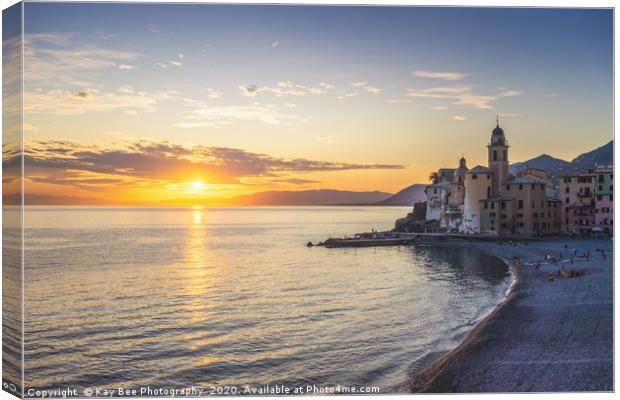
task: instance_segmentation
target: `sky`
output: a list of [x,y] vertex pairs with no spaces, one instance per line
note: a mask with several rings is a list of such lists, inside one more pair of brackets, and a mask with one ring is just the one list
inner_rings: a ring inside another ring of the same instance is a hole
[[522,161],[544,153],[568,160],[608,142],[613,137],[612,90],[612,11],[600,9],[550,9],[209,5],[167,4],[73,4],[32,2],[25,5],[25,38],[24,127],[26,139],[26,192],[51,196],[73,196],[129,202],[155,202],[179,199],[216,199],[268,190],[329,189],[395,192],[411,184],[427,182],[430,171],[443,167],[455,167],[463,154],[471,166],[486,163],[486,147],[498,113],[510,144],[510,162]]

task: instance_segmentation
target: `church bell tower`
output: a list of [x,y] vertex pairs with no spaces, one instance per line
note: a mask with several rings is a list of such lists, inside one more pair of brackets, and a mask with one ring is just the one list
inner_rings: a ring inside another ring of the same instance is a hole
[[497,124],[496,128],[492,130],[491,141],[487,146],[488,150],[488,166],[492,173],[492,195],[496,196],[500,194],[503,182],[508,179],[509,170],[508,169],[508,145],[506,141],[503,129],[499,125],[499,115],[496,120]]

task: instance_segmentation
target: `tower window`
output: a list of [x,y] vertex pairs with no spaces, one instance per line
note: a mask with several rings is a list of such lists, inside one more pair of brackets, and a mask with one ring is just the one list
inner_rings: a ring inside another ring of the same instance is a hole
[[497,161],[497,151],[495,150],[493,150],[493,161]]
[[506,150],[503,150],[503,161],[507,161],[507,154]]
[[487,187],[487,198],[488,198],[490,197],[491,189],[490,187]]

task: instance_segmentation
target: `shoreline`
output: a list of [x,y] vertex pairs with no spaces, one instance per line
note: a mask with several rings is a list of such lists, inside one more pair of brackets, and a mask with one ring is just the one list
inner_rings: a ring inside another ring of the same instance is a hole
[[[442,241],[441,245],[453,247],[474,247],[506,262],[513,275],[513,280],[504,299],[478,321],[455,348],[425,362],[409,381],[409,391],[415,393],[528,392],[569,391],[612,391],[613,385],[613,241],[603,239],[569,239],[531,242],[527,245],[508,246],[485,242]],[[537,272],[529,262],[540,261],[545,254],[557,255],[567,244],[569,253],[573,248],[590,249],[592,256],[591,261],[579,260],[565,268],[583,271],[585,276],[573,278],[556,278],[551,283],[547,279],[550,273],[555,273],[561,264],[545,264]],[[510,255],[521,257],[520,271],[516,272]],[[595,248],[604,248],[607,254],[606,261],[596,252]],[[599,287],[594,296],[590,296],[589,289]],[[558,341],[564,338],[571,341]],[[588,301],[580,302],[585,297]]]

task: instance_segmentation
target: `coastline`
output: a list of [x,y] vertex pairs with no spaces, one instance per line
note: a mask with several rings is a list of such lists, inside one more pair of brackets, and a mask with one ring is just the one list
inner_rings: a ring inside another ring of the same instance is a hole
[[[556,239],[517,244],[513,246],[497,243],[473,241],[445,241],[441,245],[474,247],[508,262],[514,277],[505,299],[480,320],[476,325],[455,348],[426,363],[409,381],[410,392],[424,393],[603,391],[613,391],[613,241],[603,239]],[[572,278],[556,277],[551,283],[547,279],[550,273],[555,273],[561,265],[545,264],[537,272],[530,262],[543,260],[545,254],[565,257],[574,247],[584,251],[589,248],[591,254],[590,261],[565,262],[565,268],[583,271],[584,276]],[[511,261],[513,256],[521,257],[521,268],[517,274]],[[597,247],[605,249],[606,260],[596,251]]]

